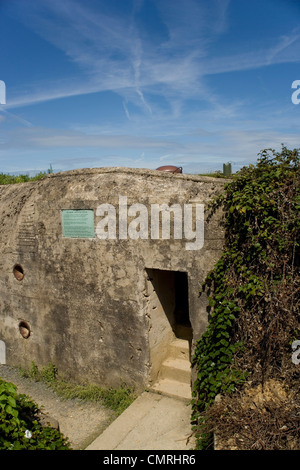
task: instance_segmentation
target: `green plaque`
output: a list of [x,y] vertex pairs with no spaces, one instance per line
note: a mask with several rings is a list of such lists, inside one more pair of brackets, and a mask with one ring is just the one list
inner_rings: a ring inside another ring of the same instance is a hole
[[94,210],[62,210],[62,227],[63,237],[76,238],[95,238],[94,223]]

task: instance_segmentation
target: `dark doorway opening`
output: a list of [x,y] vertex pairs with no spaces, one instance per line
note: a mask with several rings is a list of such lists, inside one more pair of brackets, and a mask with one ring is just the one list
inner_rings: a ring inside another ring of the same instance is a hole
[[[189,374],[188,368],[190,366],[192,335],[192,328],[189,315],[189,293],[188,276],[186,272],[155,269],[146,268],[147,278],[147,297],[149,320],[149,346],[151,370],[150,371],[150,382],[157,383],[163,378],[168,379],[167,373],[175,370],[179,383],[184,376],[183,382],[187,379],[186,374]],[[185,371],[182,376],[181,366]],[[181,383],[179,387],[187,385]],[[183,364],[187,360],[187,364]]]
[[188,277],[186,272],[175,271],[174,274],[175,301],[174,317],[175,321],[175,333],[176,337],[181,337],[185,339],[191,339],[192,333],[192,329],[189,316],[189,304],[188,281]]
[[189,301],[188,276],[186,272],[178,271],[171,271],[155,269],[146,269],[149,279],[158,298],[165,316],[167,319],[176,337],[191,340],[192,338],[192,328],[189,316]]

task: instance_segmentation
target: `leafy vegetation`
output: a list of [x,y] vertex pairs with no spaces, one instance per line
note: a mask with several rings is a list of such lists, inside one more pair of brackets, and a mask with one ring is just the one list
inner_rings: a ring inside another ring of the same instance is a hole
[[[227,396],[249,384],[265,383],[269,378],[276,378],[298,392],[299,371],[291,361],[291,342],[300,337],[299,318],[299,295],[300,283],[299,270],[300,222],[299,218],[300,200],[300,165],[299,150],[289,150],[283,146],[281,153],[270,150],[261,151],[257,164],[241,169],[225,187],[225,192],[215,200],[211,208],[212,212],[219,206],[224,207],[226,236],[224,252],[203,285],[203,290],[208,296],[211,309],[208,328],[197,344],[193,360],[197,373],[193,394],[193,420],[199,449],[207,449],[212,444],[211,423],[207,425],[208,417],[218,395]],[[219,427],[222,421],[222,412],[219,408]]]
[[25,395],[17,393],[17,388],[14,384],[0,380],[0,450],[66,450],[70,449],[68,441],[58,430],[50,427],[42,427],[39,422],[37,414],[38,412],[38,407],[30,398]]
[[40,173],[34,177],[30,177],[30,176],[25,174],[19,175],[18,176],[1,173],[0,176],[0,185],[14,184],[18,183],[22,183],[31,181],[35,181],[43,178],[47,174],[45,173]]
[[50,168],[46,171],[48,172],[40,172],[34,176],[31,177],[27,174],[13,175],[2,173],[0,173],[0,185],[14,184],[19,183],[23,183],[33,181],[37,181],[44,178],[47,174],[53,173],[52,167],[50,164]]
[[[49,426],[47,427],[41,425],[39,421],[39,406],[26,395],[17,393],[17,388],[14,384],[0,380],[0,450],[72,450],[68,439],[59,431]],[[32,362],[31,368],[27,370],[23,368],[18,370],[21,376],[37,381],[41,381],[49,386],[61,397],[67,399],[72,399],[76,398],[85,401],[89,401],[98,402],[114,412],[114,417],[120,415],[136,398],[131,389],[125,386],[115,389],[111,388],[107,389],[102,388],[96,385],[84,385],[72,384],[59,378],[57,367],[52,363],[40,370],[36,364]]]

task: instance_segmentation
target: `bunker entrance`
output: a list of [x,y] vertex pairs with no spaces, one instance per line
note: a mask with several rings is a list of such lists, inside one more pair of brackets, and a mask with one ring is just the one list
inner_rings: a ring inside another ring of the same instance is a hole
[[190,324],[189,313],[188,286],[188,277],[186,272],[174,272],[175,303],[174,316],[175,324],[174,328],[174,332],[176,337],[184,339],[191,340],[192,333],[191,322]]
[[156,380],[159,373],[162,362],[168,357],[171,343],[177,338],[182,339],[187,341],[189,348],[192,338],[192,327],[190,322],[189,313],[188,277],[186,272],[161,270],[146,268],[147,276],[149,299],[149,315],[151,323],[149,334],[150,355],[151,367],[151,376],[152,380]]

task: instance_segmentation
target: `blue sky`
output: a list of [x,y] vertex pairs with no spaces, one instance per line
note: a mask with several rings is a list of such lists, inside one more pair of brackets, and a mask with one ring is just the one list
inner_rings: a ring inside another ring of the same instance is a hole
[[223,163],[232,162],[233,171],[256,161],[258,153],[265,148],[280,150],[282,143],[291,148],[299,148],[300,106],[292,103],[292,82],[300,79],[300,2],[295,0],[59,0],[0,0],[0,79],[6,83],[6,104],[0,105],[0,172],[26,172],[46,170],[51,166],[56,171],[84,168],[115,166],[151,168],[169,164],[181,165],[185,174],[222,170]]

